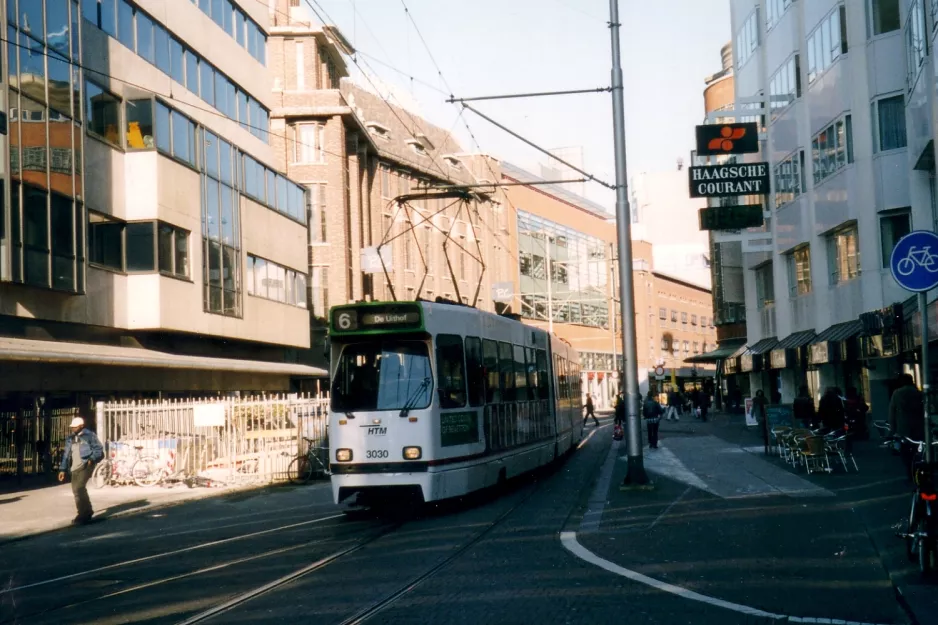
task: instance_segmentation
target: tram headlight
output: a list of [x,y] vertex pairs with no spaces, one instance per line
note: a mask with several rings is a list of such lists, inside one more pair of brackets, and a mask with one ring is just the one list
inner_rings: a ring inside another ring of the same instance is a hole
[[404,459],[411,460],[416,460],[422,458],[422,451],[421,447],[415,446],[408,447],[403,447],[403,455]]
[[336,462],[348,462],[352,460],[353,455],[351,449],[344,448],[336,449]]

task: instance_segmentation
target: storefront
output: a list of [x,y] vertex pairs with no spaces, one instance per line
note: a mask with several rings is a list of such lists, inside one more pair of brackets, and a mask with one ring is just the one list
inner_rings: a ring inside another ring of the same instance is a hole
[[797,395],[800,387],[807,384],[807,347],[816,337],[814,330],[795,332],[782,340],[771,351],[769,357],[769,369],[778,375],[779,382],[778,391],[781,397],[781,402],[788,403],[792,402]]
[[[684,361],[690,364],[700,364],[711,363],[715,364],[714,379],[714,395],[715,407],[721,408],[732,403],[728,401],[736,390],[735,376],[727,374],[727,369],[736,367],[738,359],[733,357],[739,349],[745,349],[745,341],[741,339],[723,341],[716,350],[690,357]],[[718,388],[721,393],[715,393]],[[734,365],[727,365],[732,361]]]
[[747,349],[740,357],[740,373],[749,373],[751,394],[761,389],[771,404],[779,403],[778,397],[780,392],[780,375],[779,371],[771,369],[770,365],[769,356],[772,350],[778,347],[779,343],[776,337],[770,337],[759,341]]
[[807,357],[808,371],[807,382],[811,395],[817,402],[827,387],[838,387],[845,391],[854,386],[868,404],[870,402],[868,376],[859,357],[860,351],[859,335],[863,332],[863,323],[858,320],[833,325],[820,333],[807,347]]

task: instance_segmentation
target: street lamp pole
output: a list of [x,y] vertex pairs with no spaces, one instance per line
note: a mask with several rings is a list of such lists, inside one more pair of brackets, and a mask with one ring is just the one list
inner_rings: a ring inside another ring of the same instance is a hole
[[621,26],[619,22],[618,0],[610,0],[610,22],[612,65],[612,88],[616,181],[616,211],[620,297],[620,311],[622,327],[622,349],[624,369],[627,424],[627,451],[628,467],[623,486],[644,486],[650,483],[643,465],[642,436],[639,409],[641,399],[638,382],[637,354],[632,266],[631,225],[628,198],[624,112],[623,78],[619,34]]

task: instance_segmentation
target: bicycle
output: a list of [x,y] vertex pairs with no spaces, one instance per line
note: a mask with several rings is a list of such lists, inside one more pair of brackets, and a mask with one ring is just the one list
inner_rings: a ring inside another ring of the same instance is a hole
[[[906,554],[910,561],[918,561],[921,574],[926,575],[938,567],[938,511],[935,507],[938,496],[935,477],[938,466],[934,463],[928,464],[923,461],[925,443],[906,437],[892,436],[891,439],[900,443],[904,441],[916,447],[916,454],[913,464],[913,479],[916,485],[912,498],[911,507],[905,531],[901,531],[903,520],[898,523],[896,535],[906,541]],[[938,445],[937,441],[933,445]]]
[[304,439],[308,445],[305,455],[300,455],[292,460],[288,468],[288,475],[290,482],[296,484],[301,483],[306,484],[313,478],[314,472],[326,476],[330,476],[333,474],[320,458],[318,452],[324,450],[328,451],[328,448],[324,447],[316,446],[314,440],[306,437]]
[[[151,486],[157,483],[162,477],[162,471],[158,466],[159,460],[156,456],[142,455],[143,446],[134,446],[135,452],[133,462],[116,460],[116,453],[109,444],[109,454],[93,471],[91,481],[93,486],[98,489],[110,484],[116,485],[131,481],[139,486]],[[117,470],[121,465],[125,466],[130,464],[130,471],[128,476]]]
[[934,255],[929,252],[931,246],[925,246],[919,251],[915,246],[911,246],[906,257],[900,260],[897,264],[897,270],[900,275],[905,276],[912,274],[916,266],[924,267],[928,271],[933,273],[938,272],[938,255]]

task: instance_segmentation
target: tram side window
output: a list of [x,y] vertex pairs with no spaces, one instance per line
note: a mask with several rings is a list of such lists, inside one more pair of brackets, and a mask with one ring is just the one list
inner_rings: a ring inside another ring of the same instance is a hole
[[516,392],[515,397],[515,401],[525,401],[528,399],[527,394],[527,376],[525,363],[524,348],[515,344],[513,347],[514,359],[514,373]]
[[501,381],[502,396],[501,402],[510,402],[515,400],[515,389],[514,366],[512,354],[512,345],[504,342],[498,342],[499,354],[499,369]]
[[528,399],[533,400],[537,399],[538,377],[537,365],[534,348],[525,348],[527,377]]
[[464,407],[466,403],[466,381],[462,337],[455,335],[442,334],[437,336],[437,351],[438,385],[440,400],[441,409]]
[[549,394],[548,377],[546,352],[543,350],[536,350],[537,381],[538,397],[540,399],[549,399]]
[[482,346],[482,341],[476,337],[467,337],[465,340],[465,348],[468,384],[469,400],[470,406],[475,407],[483,405],[486,399]]
[[486,376],[486,403],[497,403],[501,401],[502,392],[500,386],[498,348],[496,341],[487,340],[483,340],[483,358]]

